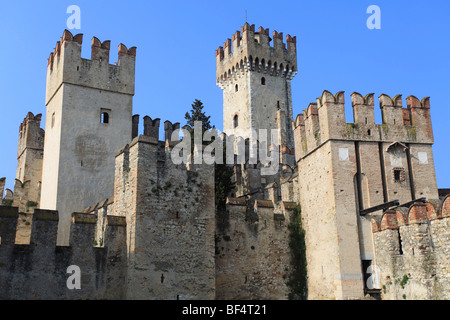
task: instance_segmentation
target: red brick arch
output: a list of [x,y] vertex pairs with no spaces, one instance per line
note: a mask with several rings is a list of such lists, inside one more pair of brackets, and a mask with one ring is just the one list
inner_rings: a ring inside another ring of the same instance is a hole
[[440,213],[441,217],[449,217],[450,215],[450,194],[446,196],[442,202],[440,209]]

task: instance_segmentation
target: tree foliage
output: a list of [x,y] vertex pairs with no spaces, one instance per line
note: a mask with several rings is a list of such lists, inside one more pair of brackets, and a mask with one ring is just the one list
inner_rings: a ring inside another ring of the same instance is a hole
[[185,117],[187,121],[187,125],[191,126],[193,129],[194,125],[194,121],[201,121],[202,123],[202,133],[209,130],[214,128],[214,126],[211,126],[210,121],[211,116],[207,116],[203,110],[204,106],[202,102],[197,99],[196,98],[191,106],[191,108],[190,112],[186,112]]
[[[224,210],[226,205],[226,199],[234,188],[232,181],[233,172],[233,168],[224,164],[219,164],[215,163],[215,201],[216,205],[219,210]],[[204,107],[203,103],[196,98],[191,106],[191,110],[185,114],[185,119],[187,120],[187,124],[193,128],[195,121],[202,121],[202,136],[207,131],[215,129],[215,126],[211,124],[210,120],[211,116],[209,116],[203,111]],[[194,146],[193,140],[194,138],[194,132],[191,132],[192,149]],[[223,150],[223,159],[225,159],[225,150]]]

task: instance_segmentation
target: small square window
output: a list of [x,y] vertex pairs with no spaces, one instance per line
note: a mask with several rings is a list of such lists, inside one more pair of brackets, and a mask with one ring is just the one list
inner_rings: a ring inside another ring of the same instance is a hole
[[394,182],[402,182],[406,180],[406,174],[404,168],[394,168],[393,170],[393,174]]

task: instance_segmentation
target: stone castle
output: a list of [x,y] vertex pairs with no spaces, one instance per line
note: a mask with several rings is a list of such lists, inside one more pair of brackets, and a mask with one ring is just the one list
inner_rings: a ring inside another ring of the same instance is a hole
[[[170,154],[181,140],[173,138],[180,129],[180,123],[164,122],[164,137],[160,137],[160,118],[143,117],[143,134],[139,136],[141,116],[133,114],[136,50],[119,44],[117,62],[110,64],[110,42],[93,38],[91,60],[81,58],[83,35],[73,35],[66,30],[48,59],[45,132],[41,127],[41,115],[28,114],[19,129],[18,162],[14,191],[5,188],[5,178],[0,179],[0,192],[3,204],[0,208],[0,299],[295,299],[289,280],[297,266],[292,258],[291,223],[300,211],[304,233],[308,299],[450,299],[450,196],[439,198],[432,154],[433,137],[429,98],[419,99],[409,95],[404,108],[401,94],[392,98],[383,94],[378,97],[384,123],[376,125],[374,115],[374,94],[351,94],[355,123],[347,123],[344,114],[344,92],[325,92],[294,118],[291,95],[291,81],[297,73],[296,38],[274,31],[271,38],[269,30],[246,24],[216,51],[217,84],[223,91],[223,137],[235,135],[237,128],[249,133],[238,137],[246,141],[245,162],[231,164],[235,189],[228,197],[225,211],[219,213],[215,201],[214,166],[205,164],[174,164]],[[277,130],[279,146],[275,151],[281,166],[275,174],[263,175],[263,163],[250,161],[248,146],[253,132],[262,129]],[[78,266],[81,272],[81,289],[70,290],[67,285],[69,266]]]

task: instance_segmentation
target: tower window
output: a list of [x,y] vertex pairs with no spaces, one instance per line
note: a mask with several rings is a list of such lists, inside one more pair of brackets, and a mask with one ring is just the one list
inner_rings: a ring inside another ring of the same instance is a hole
[[266,81],[265,77],[262,77],[261,80],[261,85],[266,85]]
[[238,89],[238,84],[236,84],[235,87],[235,92],[238,92],[239,88]]
[[399,182],[401,177],[401,171],[397,169],[395,170],[394,171],[394,180],[397,182]]
[[53,128],[55,123],[55,113],[52,114],[51,123],[51,128]]
[[394,178],[394,182],[402,182],[406,180],[406,176],[405,171],[403,168],[394,168],[393,171]]
[[110,122],[110,118],[111,110],[107,109],[101,109],[100,118],[100,123],[105,124],[109,124]]
[[238,115],[235,115],[233,119],[233,128],[237,128],[238,126]]
[[101,123],[106,124],[110,123],[109,122],[109,116],[107,112],[103,112],[101,115]]

